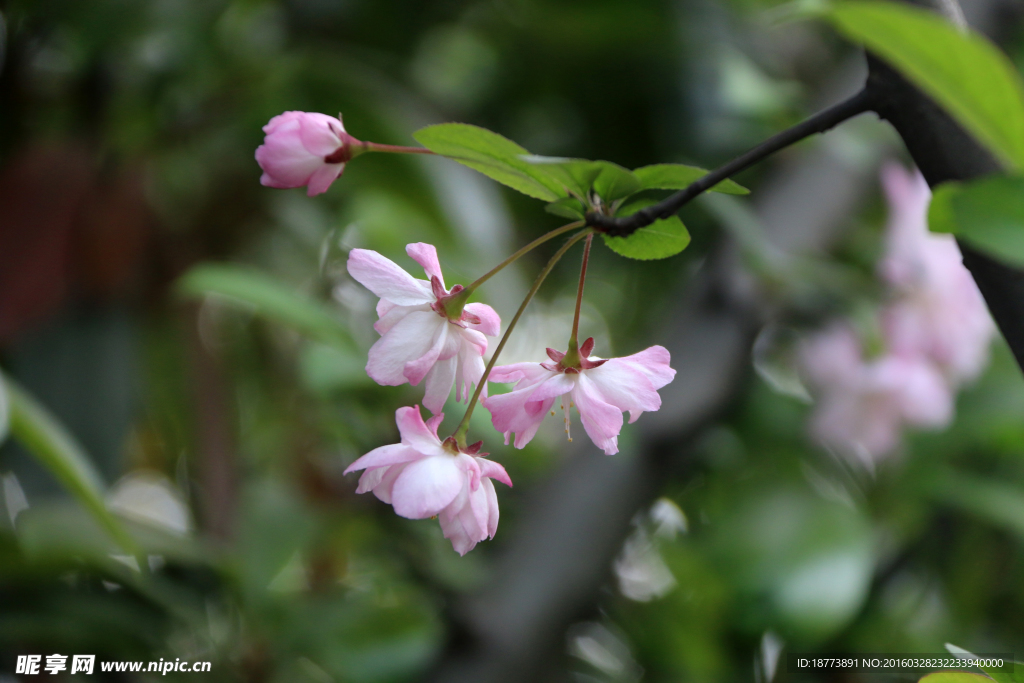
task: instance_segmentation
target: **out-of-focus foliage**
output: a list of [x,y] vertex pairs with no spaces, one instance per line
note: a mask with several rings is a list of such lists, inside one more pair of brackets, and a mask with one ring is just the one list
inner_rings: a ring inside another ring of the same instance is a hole
[[[323,197],[262,188],[253,155],[269,117],[288,109],[343,113],[346,128],[360,139],[405,145],[422,126],[453,120],[486,126],[542,155],[609,159],[627,169],[674,161],[710,168],[805,115],[851,51],[825,27],[811,22],[769,27],[761,3],[487,0],[436,3],[399,0],[8,0],[0,5],[6,36],[0,61],[0,357],[6,370],[48,406],[84,446],[109,484],[108,500],[141,551],[142,566],[8,441],[0,456],[0,676],[12,672],[17,654],[94,653],[102,660],[210,659],[209,681],[398,681],[420,677],[450,643],[449,609],[460,596],[483,584],[526,499],[561,458],[557,422],[521,452],[503,447],[479,409],[472,426],[517,484],[502,495],[499,537],[459,559],[434,522],[402,520],[340,473],[356,456],[395,440],[394,410],[419,401],[419,390],[376,387],[361,370],[373,333],[373,300],[343,269],[348,248],[370,247],[412,269],[401,249],[414,240],[437,244],[448,284],[468,283],[517,247],[562,222],[535,202],[444,159],[360,156]],[[708,681],[786,678],[779,648],[795,651],[933,651],[952,641],[977,652],[1013,650],[1024,636],[1024,382],[1001,345],[986,376],[959,397],[957,422],[947,432],[911,434],[902,451],[869,473],[831,456],[806,438],[807,404],[753,374],[730,414],[702,436],[688,478],[665,481],[662,492],[686,515],[669,525],[664,506],[641,515],[592,620],[567,633],[568,664],[582,680]],[[693,241],[683,254],[658,262],[629,261],[596,246],[582,324],[608,355],[624,355],[661,341],[652,335],[724,232],[738,237],[755,274],[795,312],[783,322],[802,329],[879,301],[873,263],[880,250],[881,203],[869,201],[857,216],[839,219],[847,235],[828,262],[798,263],[775,259],[735,204],[705,203],[682,212]],[[545,346],[564,348],[578,264],[570,259],[556,269],[508,351],[508,362],[541,358]],[[480,290],[507,320],[534,273],[558,246],[552,242]],[[840,130],[827,140],[856,165],[876,139]],[[755,197],[776,178],[771,161],[738,179]],[[462,411],[449,403],[445,427],[453,428]],[[622,432],[626,450],[642,420]]]

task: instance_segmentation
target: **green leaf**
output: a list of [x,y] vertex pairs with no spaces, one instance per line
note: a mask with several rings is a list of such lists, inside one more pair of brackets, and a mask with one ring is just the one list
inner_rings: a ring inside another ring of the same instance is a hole
[[9,402],[4,384],[0,376],[0,443],[3,443],[9,432],[10,415]]
[[585,199],[602,170],[598,162],[582,159],[577,159],[561,157],[552,157],[537,155],[524,155],[520,158],[530,165],[532,174],[536,177],[544,177],[547,184],[559,188],[559,194],[571,194],[578,198]]
[[605,161],[592,162],[601,170],[593,184],[593,189],[607,204],[629,196],[642,189],[639,179],[630,171],[614,163]]
[[552,202],[565,195],[559,184],[554,182],[544,173],[535,171],[525,157],[529,155],[528,151],[509,139],[483,128],[467,124],[448,123],[433,125],[416,131],[413,136],[418,142],[435,153],[452,159],[484,174],[496,181],[534,198]]
[[105,502],[103,482],[89,458],[73,438],[49,412],[9,377],[4,377],[9,401],[11,435],[72,494],[113,537],[124,550],[134,554],[135,544],[122,525],[108,509]]
[[328,306],[293,291],[269,276],[247,267],[229,264],[199,264],[181,277],[176,284],[177,294],[187,297],[218,296],[249,309],[257,315],[294,329],[312,338],[327,344],[349,348],[355,346],[345,325],[336,317]]
[[549,213],[572,220],[583,219],[585,215],[581,202],[574,197],[566,197],[546,205],[545,210]]
[[[641,189],[656,189],[677,190],[685,188],[708,173],[706,169],[680,164],[656,164],[638,168],[633,170],[634,175],[638,178],[641,184]],[[711,191],[739,195],[748,194],[750,191],[732,180],[726,179],[712,187]]]
[[942,185],[936,190],[929,212],[929,224],[934,232],[952,232],[973,246],[1008,264],[1024,267],[1024,176],[992,176],[968,183],[950,183]]
[[942,106],[982,143],[1011,168],[1024,165],[1024,86],[1008,58],[985,38],[975,33],[962,32],[936,14],[897,3],[875,0],[837,1],[826,14],[840,32],[852,40],[861,43],[895,67]]
[[954,671],[949,670],[931,673],[919,679],[919,683],[991,683],[991,679],[983,675],[961,671]]
[[613,251],[625,257],[641,260],[655,260],[671,257],[683,251],[690,242],[690,235],[681,220],[676,215],[665,219],[659,220],[646,227],[640,229],[627,237],[612,237],[604,235],[605,244]]

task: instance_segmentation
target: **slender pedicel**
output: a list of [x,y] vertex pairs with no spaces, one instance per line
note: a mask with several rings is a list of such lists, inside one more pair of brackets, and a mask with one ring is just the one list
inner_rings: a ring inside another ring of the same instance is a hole
[[547,276],[560,259],[574,244],[595,231],[590,227],[575,234],[553,255],[544,268],[538,275],[501,339],[479,382],[473,395],[470,400],[463,418],[453,435],[460,447],[466,447],[466,436],[473,411],[481,393],[487,382],[489,375],[512,332],[525,310]]
[[531,251],[538,246],[555,237],[571,230],[583,227],[584,223],[582,220],[564,225],[537,238],[520,249],[511,255],[485,274],[467,286],[465,290],[471,292],[481,285],[504,268],[517,260],[522,256]]

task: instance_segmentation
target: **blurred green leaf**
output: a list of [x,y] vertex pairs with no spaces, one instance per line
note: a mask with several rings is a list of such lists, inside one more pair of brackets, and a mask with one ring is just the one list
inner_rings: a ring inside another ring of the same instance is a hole
[[936,190],[929,212],[929,223],[932,231],[952,233],[992,256],[1013,265],[1024,266],[1024,176],[994,176],[968,183],[946,183]]
[[574,220],[583,219],[585,215],[581,202],[574,197],[566,197],[551,203],[545,205],[545,211],[554,215]]
[[361,386],[371,386],[375,384],[365,372],[366,359],[365,355],[352,353],[330,346],[318,344],[309,344],[302,350],[299,360],[299,371],[305,385],[313,391],[323,394],[348,390]]
[[2,375],[0,377],[0,444],[4,441],[9,433],[10,421],[10,413],[9,402]]
[[973,135],[1011,168],[1024,165],[1024,93],[1019,76],[1008,58],[985,38],[973,32],[961,31],[935,13],[897,3],[874,0],[847,0],[834,3],[826,15],[839,31],[852,40],[862,44],[895,67],[952,114]]
[[176,284],[178,294],[187,297],[218,296],[248,309],[260,316],[296,330],[314,339],[330,345],[352,348],[354,344],[348,330],[328,306],[291,290],[281,283],[263,273],[244,266],[228,264],[199,264],[181,277]]
[[452,159],[484,174],[496,181],[529,196],[549,202],[555,201],[566,194],[544,174],[535,172],[523,157],[529,154],[527,150],[507,138],[481,127],[458,123],[448,123],[429,126],[415,132],[413,136],[418,142],[435,153]]
[[[634,169],[633,174],[639,179],[642,190],[651,189],[681,190],[685,188],[708,173],[706,169],[680,164],[666,164],[651,165]],[[710,191],[739,195],[749,194],[749,190],[730,179],[726,179],[715,185]]]
[[1024,539],[1024,489],[1018,486],[1000,481],[985,479],[959,472],[945,472],[937,475],[931,486],[931,491],[934,498],[1017,534],[1019,538]]
[[989,683],[990,679],[980,674],[976,674],[962,671],[940,671],[923,676],[918,683]]
[[659,220],[644,228],[638,230],[627,237],[612,237],[604,234],[604,242],[612,251],[629,258],[640,260],[654,260],[667,258],[682,252],[689,244],[691,238],[685,226],[676,215],[665,219]]
[[19,441],[96,519],[116,541],[123,550],[135,555],[135,544],[121,523],[106,507],[103,482],[91,461],[74,439],[50,413],[15,382],[5,377],[9,402],[11,435]]

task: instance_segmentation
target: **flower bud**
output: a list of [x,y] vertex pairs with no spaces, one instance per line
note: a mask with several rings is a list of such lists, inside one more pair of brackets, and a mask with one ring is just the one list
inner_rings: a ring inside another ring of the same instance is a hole
[[260,180],[262,185],[277,188],[291,188],[308,186],[307,195],[312,196],[325,192],[333,181],[343,173],[346,162],[362,151],[362,143],[346,133],[340,119],[317,113],[290,111],[274,117],[263,129],[266,134],[264,143],[257,148],[255,157],[263,172]]

